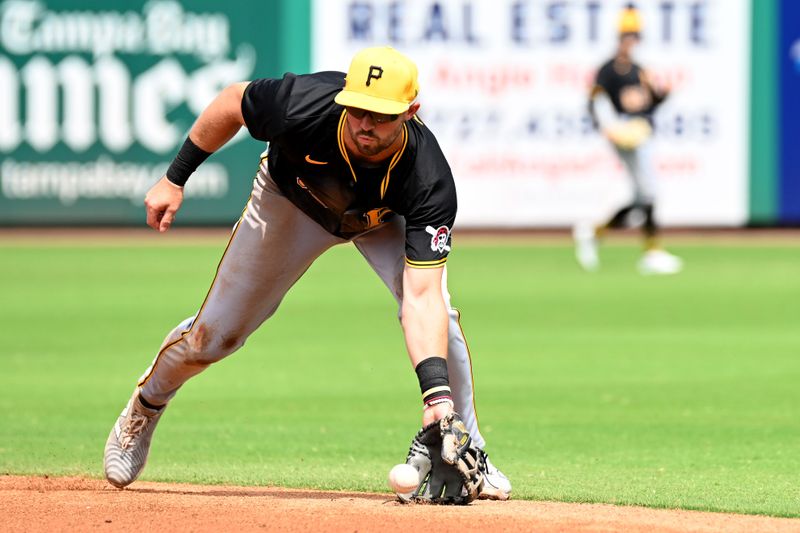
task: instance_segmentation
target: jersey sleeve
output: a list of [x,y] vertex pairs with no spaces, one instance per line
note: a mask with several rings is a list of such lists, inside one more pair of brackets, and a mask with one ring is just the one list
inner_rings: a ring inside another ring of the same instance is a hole
[[450,169],[439,169],[438,177],[427,187],[420,190],[413,196],[412,207],[406,215],[406,265],[416,268],[435,268],[443,266],[451,249],[451,231],[456,217],[457,205],[456,189]]
[[599,92],[604,91],[608,93],[610,90],[611,80],[613,76],[613,70],[605,63],[598,71],[596,75],[592,91],[593,95]]
[[288,74],[284,78],[278,79],[263,78],[252,81],[246,88],[243,96],[241,108],[245,123],[252,137],[258,140],[269,142],[286,130],[286,110],[295,77]]
[[593,122],[595,128],[600,129],[607,127],[615,115],[615,113],[609,114],[608,108],[609,103],[613,112],[613,104],[610,99],[610,81],[611,73],[607,64],[599,68],[589,94],[588,105],[588,110]]

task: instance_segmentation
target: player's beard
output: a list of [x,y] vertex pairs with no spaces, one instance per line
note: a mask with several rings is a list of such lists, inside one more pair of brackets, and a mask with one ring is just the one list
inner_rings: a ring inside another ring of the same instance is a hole
[[[382,138],[371,131],[359,130],[353,130],[348,127],[348,132],[360,155],[369,157],[377,155],[391,147],[400,135],[401,128],[398,128],[388,136],[386,138]],[[374,140],[375,142],[367,144],[363,143],[359,138],[360,135]]]

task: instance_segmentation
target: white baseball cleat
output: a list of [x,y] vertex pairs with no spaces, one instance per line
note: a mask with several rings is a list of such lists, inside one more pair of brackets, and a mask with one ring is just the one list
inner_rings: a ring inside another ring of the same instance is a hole
[[104,460],[104,467],[106,478],[111,484],[119,488],[123,488],[133,482],[139,475],[145,466],[154,430],[165,408],[157,410],[149,409],[142,404],[139,398],[138,387],[115,423],[110,433],[105,447]]
[[509,500],[512,490],[511,484],[508,478],[492,464],[487,455],[483,450],[478,450],[482,457],[482,471],[484,478],[484,482],[478,497],[479,499],[502,500]]
[[573,231],[573,238],[575,242],[575,253],[577,261],[583,269],[589,272],[597,271],[600,265],[598,251],[598,244],[594,228],[591,224],[581,223],[574,226]]
[[645,253],[638,263],[638,269],[641,274],[646,275],[667,275],[679,273],[683,268],[683,261],[678,257],[663,250],[650,250]]

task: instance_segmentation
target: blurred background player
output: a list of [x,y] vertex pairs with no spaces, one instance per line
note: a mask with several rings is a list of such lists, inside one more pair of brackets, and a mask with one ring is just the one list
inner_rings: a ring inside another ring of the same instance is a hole
[[662,249],[658,241],[658,229],[655,218],[656,182],[652,160],[652,119],[654,111],[667,97],[668,91],[654,87],[646,72],[632,58],[633,49],[640,43],[642,25],[640,15],[633,4],[628,4],[621,14],[619,22],[619,43],[615,56],[600,67],[590,94],[590,111],[597,128],[612,144],[631,178],[633,186],[633,200],[622,207],[605,223],[598,226],[583,223],[576,225],[573,232],[578,263],[587,271],[596,271],[599,267],[598,242],[609,229],[622,228],[632,222],[632,215],[640,220],[644,238],[644,253],[637,266],[641,274],[673,274],[681,271],[683,264],[682,260]]

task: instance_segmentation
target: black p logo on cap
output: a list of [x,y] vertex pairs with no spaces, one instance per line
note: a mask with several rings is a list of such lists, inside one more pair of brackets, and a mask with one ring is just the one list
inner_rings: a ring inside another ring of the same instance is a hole
[[378,66],[370,66],[370,67],[366,83],[366,86],[370,86],[371,80],[374,79],[379,79],[383,76],[383,71],[382,67]]

